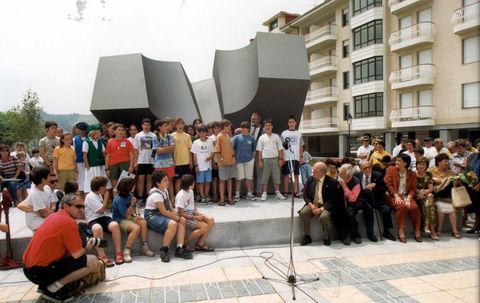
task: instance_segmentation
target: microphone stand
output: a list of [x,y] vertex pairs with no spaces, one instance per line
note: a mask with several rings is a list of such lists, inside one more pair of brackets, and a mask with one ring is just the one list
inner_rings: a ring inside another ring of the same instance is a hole
[[286,273],[280,270],[275,271],[271,270],[283,279],[270,278],[262,275],[263,279],[276,282],[283,283],[291,286],[292,294],[292,299],[296,301],[295,287],[305,284],[320,280],[319,277],[308,279],[304,279],[300,278],[296,272],[293,257],[293,230],[294,208],[294,195],[293,182],[295,182],[294,167],[292,158],[293,158],[294,153],[290,144],[291,143],[287,143],[288,147],[285,152],[289,152],[291,156],[287,161],[289,169],[289,174],[290,188],[292,195],[291,199],[290,216],[290,231],[289,254],[289,263]]

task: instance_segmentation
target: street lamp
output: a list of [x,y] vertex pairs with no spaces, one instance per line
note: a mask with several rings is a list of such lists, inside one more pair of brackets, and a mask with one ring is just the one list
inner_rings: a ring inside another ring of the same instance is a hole
[[347,115],[348,132],[347,141],[347,152],[345,153],[347,157],[350,157],[351,155],[350,149],[351,150],[350,144],[351,128],[352,120],[352,116],[349,112]]

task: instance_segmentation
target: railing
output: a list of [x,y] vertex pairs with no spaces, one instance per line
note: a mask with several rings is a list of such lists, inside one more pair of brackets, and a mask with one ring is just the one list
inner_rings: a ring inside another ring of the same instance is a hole
[[399,30],[392,33],[389,40],[390,44],[392,45],[407,41],[417,38],[422,37],[433,37],[436,33],[436,28],[434,22],[421,22],[400,30]]
[[300,124],[300,129],[311,129],[324,128],[328,128],[337,127],[337,118],[335,117],[326,117],[328,118],[312,119],[306,120],[302,120]]
[[390,119],[392,122],[396,122],[416,120],[431,119],[435,119],[436,115],[435,107],[432,105],[425,105],[423,106],[411,107],[398,109],[396,110],[392,110],[390,114]]
[[451,23],[454,25],[462,24],[463,23],[480,18],[480,1],[458,9],[454,11],[451,19]]
[[311,101],[323,98],[332,97],[337,97],[337,87],[324,87],[326,88],[317,89],[310,91],[307,95],[306,102]]
[[388,6],[391,7],[402,2],[407,1],[405,0],[389,0],[388,2]]
[[422,64],[414,66],[405,68],[392,72],[389,78],[389,83],[397,83],[414,80],[419,79],[433,79],[436,75],[436,70],[434,64]]
[[337,33],[337,26],[334,24],[331,24],[324,26],[310,33],[305,35],[304,38],[306,41],[306,43],[309,43],[316,39],[329,35],[336,35]]
[[337,66],[337,57],[335,56],[326,56],[324,57],[323,57],[314,61],[310,62],[309,65],[310,70],[316,69],[327,66]]

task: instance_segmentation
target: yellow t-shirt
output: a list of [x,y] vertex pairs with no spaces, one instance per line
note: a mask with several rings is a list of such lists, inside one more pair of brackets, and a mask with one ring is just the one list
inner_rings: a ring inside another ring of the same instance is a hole
[[231,165],[235,164],[235,160],[234,153],[230,138],[229,136],[224,134],[225,133],[220,133],[217,137],[216,139],[214,152],[219,153],[218,161],[218,165],[220,166],[224,166]]
[[174,142],[175,146],[174,153],[174,157],[175,165],[177,166],[190,164],[190,149],[192,145],[192,143],[190,135],[186,133],[185,132],[181,133],[174,132],[172,135]]
[[57,159],[58,163],[58,170],[75,170],[76,168],[76,156],[75,151],[73,148],[69,147],[59,147],[59,146],[55,148],[53,153],[53,157]]
[[373,165],[378,164],[380,165],[381,169],[385,169],[386,167],[386,165],[380,161],[384,158],[383,157],[387,155],[390,156],[390,154],[384,150],[382,153],[380,153],[377,151],[374,152],[371,157]]

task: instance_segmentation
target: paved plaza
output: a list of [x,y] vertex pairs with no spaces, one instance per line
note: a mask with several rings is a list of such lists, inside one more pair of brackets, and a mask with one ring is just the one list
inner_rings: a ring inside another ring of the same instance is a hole
[[[295,290],[298,302],[479,302],[479,241],[477,236],[465,237],[459,240],[444,236],[438,243],[427,239],[422,244],[411,241],[406,244],[391,241],[367,242],[347,247],[336,241],[329,248],[322,245],[295,246],[293,250],[296,270],[301,278],[319,277],[318,281],[300,286]],[[86,295],[78,298],[75,302],[170,302],[292,302],[291,287],[282,283],[263,279],[262,277],[279,278],[269,267],[264,258],[274,255],[269,262],[283,271],[289,259],[289,246],[270,246],[244,249],[218,249],[212,253],[196,253],[194,260],[172,259],[171,263],[162,263],[158,258],[134,257],[134,263],[107,268],[107,281],[90,289]],[[36,286],[26,281],[21,269],[0,272],[0,302],[40,302]]]

